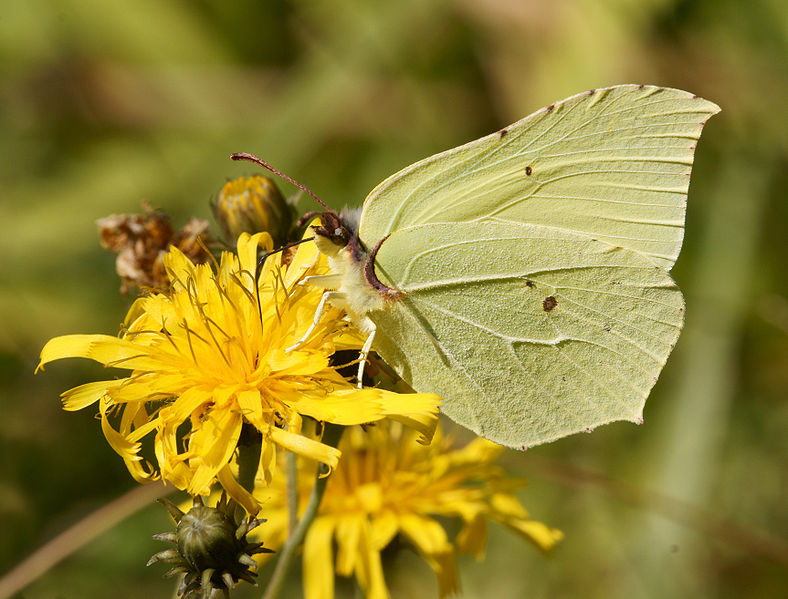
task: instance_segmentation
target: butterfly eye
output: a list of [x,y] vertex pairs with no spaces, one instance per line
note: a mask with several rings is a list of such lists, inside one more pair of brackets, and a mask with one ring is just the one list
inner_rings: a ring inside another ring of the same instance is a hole
[[330,212],[323,212],[319,214],[322,224],[318,226],[313,227],[315,234],[329,240],[335,245],[343,247],[347,246],[352,236],[348,228],[342,220],[336,213]]

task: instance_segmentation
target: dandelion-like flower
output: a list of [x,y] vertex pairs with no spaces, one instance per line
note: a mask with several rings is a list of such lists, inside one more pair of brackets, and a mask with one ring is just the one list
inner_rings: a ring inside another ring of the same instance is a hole
[[[358,389],[328,363],[335,350],[360,348],[363,341],[337,308],[327,310],[309,337],[298,345],[314,318],[322,291],[304,282],[305,276],[326,274],[328,267],[311,242],[300,245],[289,265],[283,265],[278,255],[266,259],[256,279],[258,245],[272,247],[268,234],[240,235],[236,254],[224,252],[214,270],[209,264],[195,265],[173,247],[164,258],[171,290],[138,299],[131,307],[121,336],[69,335],[51,339],[42,350],[40,366],[59,358],[78,357],[93,359],[105,365],[132,371],[128,377],[94,382],[71,389],[62,395],[65,410],[77,410],[98,403],[102,429],[110,445],[123,459],[132,475],[140,481],[161,477],[194,496],[207,494],[216,478],[234,499],[253,514],[258,506],[237,482],[232,461],[243,425],[251,425],[261,433],[262,441],[258,470],[270,482],[277,446],[336,468],[340,452],[301,432],[303,416],[340,425],[355,425],[391,417],[417,429],[427,443],[436,426],[439,398],[431,394],[400,394],[375,388]],[[159,471],[141,458],[141,440],[151,433]]]
[[[494,462],[504,448],[479,437],[462,448],[453,448],[450,440],[437,433],[430,446],[420,445],[412,432],[395,423],[382,423],[377,426],[347,429],[339,446],[343,453],[341,462],[330,478],[317,516],[306,534],[303,557],[305,599],[333,599],[334,573],[344,576],[355,576],[367,599],[387,599],[389,595],[383,574],[380,552],[399,534],[403,535],[427,561],[437,576],[440,596],[446,597],[459,592],[454,550],[471,553],[481,560],[485,551],[488,520],[500,523],[547,552],[564,537],[561,532],[531,518],[514,493],[525,481],[507,476]],[[271,547],[279,548],[288,534],[284,482],[278,478],[270,488],[257,490],[259,499],[265,502],[267,522],[258,529]],[[457,517],[464,523],[453,544],[437,517]],[[305,471],[299,480],[302,507],[306,500],[312,478]],[[335,542],[338,551],[334,562],[332,546]]]

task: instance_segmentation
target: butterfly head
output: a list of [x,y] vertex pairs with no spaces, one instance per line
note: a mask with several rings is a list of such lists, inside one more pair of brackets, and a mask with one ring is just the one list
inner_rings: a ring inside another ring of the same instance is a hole
[[316,214],[320,219],[320,224],[311,227],[315,234],[315,241],[320,252],[330,256],[334,256],[341,250],[349,245],[355,237],[354,233],[338,213],[331,211],[327,211]]
[[315,234],[315,241],[319,250],[326,255],[333,256],[344,249],[354,263],[362,262],[366,257],[367,252],[358,239],[358,226],[361,210],[360,208],[350,209],[346,207],[339,214],[332,210],[316,213],[315,216],[320,216],[321,224],[312,228]]
[[281,177],[308,194],[323,207],[324,211],[311,212],[303,216],[298,222],[299,226],[317,216],[321,218],[321,224],[313,227],[316,236],[315,240],[320,251],[328,255],[335,255],[342,249],[348,247],[351,255],[356,261],[360,260],[356,239],[356,234],[360,211],[344,209],[340,215],[328,206],[307,187],[291,178],[256,156],[246,153],[233,153],[230,158],[237,161],[241,160],[252,162]]
[[358,238],[358,231],[361,213],[361,209],[344,209],[340,214],[332,209],[305,186],[279,171],[258,157],[247,153],[236,153],[231,155],[232,160],[253,162],[286,180],[308,194],[323,207],[324,211],[310,212],[299,219],[299,226],[315,217],[319,217],[322,224],[311,227],[315,234],[314,240],[319,251],[328,257],[334,271],[344,262],[344,267],[339,268],[340,272],[351,270],[358,273],[358,278],[369,297],[393,299],[399,298],[402,293],[385,285],[378,279],[374,268],[377,251],[388,236],[380,240],[371,252],[367,253],[367,249],[363,247]]

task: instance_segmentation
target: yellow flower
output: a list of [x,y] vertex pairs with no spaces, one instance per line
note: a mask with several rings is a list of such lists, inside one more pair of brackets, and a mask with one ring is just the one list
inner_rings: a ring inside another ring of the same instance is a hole
[[[505,525],[546,552],[564,537],[561,532],[532,519],[513,492],[525,482],[508,476],[493,463],[503,448],[479,437],[460,449],[453,449],[451,441],[437,433],[430,446],[418,445],[413,434],[395,423],[346,430],[339,446],[343,453],[342,461],[329,479],[318,514],[306,535],[303,557],[305,599],[333,599],[334,572],[343,576],[355,576],[368,599],[385,599],[389,596],[383,574],[380,553],[399,533],[409,540],[436,573],[441,598],[459,591],[455,562],[455,549],[436,517],[459,517],[464,525],[455,540],[456,549],[482,558],[485,550],[488,520]],[[258,499],[264,504],[267,521],[258,530],[268,545],[277,550],[284,542],[288,533],[284,482],[278,478],[269,488],[257,490]],[[305,505],[313,478],[305,471],[299,481],[301,505]],[[333,541],[337,548],[336,562],[332,554]]]
[[[77,410],[98,402],[103,432],[113,449],[122,456],[131,474],[140,481],[161,477],[193,495],[206,495],[217,478],[230,495],[251,512],[258,506],[237,482],[230,464],[244,423],[252,425],[263,435],[259,469],[270,483],[278,446],[336,468],[340,452],[301,432],[303,416],[341,425],[355,425],[391,417],[417,429],[427,443],[436,426],[439,398],[431,394],[402,394],[371,388],[358,389],[329,364],[330,355],[341,349],[359,348],[363,341],[335,308],[325,313],[310,337],[293,351],[285,351],[299,341],[311,324],[322,292],[303,282],[306,276],[324,274],[329,269],[311,242],[300,245],[289,266],[282,265],[278,254],[265,260],[255,289],[258,245],[272,246],[268,234],[240,235],[236,254],[224,252],[215,272],[209,264],[195,265],[174,247],[164,258],[172,289],[167,293],[158,293],[136,300],[126,319],[127,328],[117,337],[102,335],[70,335],[51,339],[42,350],[39,368],[52,360],[69,357],[91,358],[107,366],[132,370],[126,378],[98,381],[76,387],[62,394],[65,410]],[[160,473],[140,456],[141,440],[155,432],[153,445]]]

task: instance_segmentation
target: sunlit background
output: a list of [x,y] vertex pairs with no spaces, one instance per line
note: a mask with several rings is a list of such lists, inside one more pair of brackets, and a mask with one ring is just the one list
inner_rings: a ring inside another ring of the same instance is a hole
[[[119,296],[112,255],[99,248],[95,220],[111,213],[139,211],[143,200],[170,213],[178,227],[191,215],[209,218],[209,202],[226,179],[256,172],[251,165],[230,162],[230,152],[253,151],[304,183],[332,205],[358,204],[378,181],[411,162],[490,132],[554,101],[589,88],[628,82],[680,87],[718,103],[724,111],[710,121],[699,144],[690,191],[684,249],[673,272],[687,300],[687,322],[678,345],[646,406],[644,425],[616,424],[504,458],[506,468],[532,481],[521,497],[534,517],[564,530],[567,539],[547,559],[507,531],[492,529],[486,562],[460,559],[466,597],[554,598],[778,597],[786,594],[788,515],[786,510],[788,349],[788,118],[788,3],[781,0],[483,0],[306,0],[291,2],[136,0],[4,0],[0,9],[0,257],[0,575],[49,539],[134,486],[121,461],[108,447],[90,410],[71,414],[60,410],[59,392],[102,375],[101,369],[77,360],[58,363],[34,377],[38,353],[48,337],[69,333],[116,333],[131,299]],[[165,547],[149,537],[170,527],[163,509],[145,502],[139,511],[51,569],[18,597],[170,597],[174,583],[162,580],[163,566],[143,567],[149,555]],[[437,586],[427,566],[405,547],[384,557],[392,598],[437,598]],[[290,587],[297,598],[300,569],[295,568]],[[250,587],[236,596],[259,597],[261,591]],[[340,596],[353,597],[351,584],[339,587]]]

